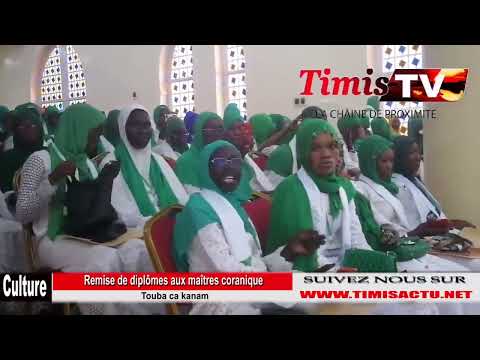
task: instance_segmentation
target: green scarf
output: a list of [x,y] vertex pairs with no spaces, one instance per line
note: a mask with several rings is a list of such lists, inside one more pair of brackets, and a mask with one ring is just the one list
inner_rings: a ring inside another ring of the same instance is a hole
[[[275,126],[276,130],[276,131],[280,131],[291,123],[291,121],[288,117],[278,114],[270,114],[270,116]],[[291,132],[289,132],[289,134],[281,139],[278,144],[287,144],[292,140],[295,135],[295,133]]]
[[286,177],[292,174],[293,158],[292,152],[289,144],[282,144],[277,147],[270,155],[267,160],[267,167],[266,165],[267,170],[270,170],[283,177]]
[[[115,149],[115,156],[120,162],[122,175],[128,187],[134,198],[140,212],[144,216],[151,216],[157,214],[157,209],[150,199],[147,192],[144,181],[122,140],[119,140]],[[161,209],[179,203],[166,178],[163,174],[153,154],[152,153],[150,164],[149,177],[150,183],[153,187],[158,199],[157,206]]]
[[348,130],[353,128],[357,126],[362,126],[362,122],[360,117],[353,115],[347,115],[349,116],[344,116],[339,119],[337,123],[337,126],[339,130],[342,134]]
[[204,112],[200,114],[198,119],[195,124],[194,131],[194,139],[191,147],[176,161],[175,172],[181,183],[185,185],[192,185],[198,187],[200,182],[198,174],[199,174],[198,167],[200,153],[204,146],[203,133],[203,129],[209,120],[223,120],[217,114],[210,112]]
[[48,133],[47,135],[50,137],[54,136],[55,132],[55,128],[54,128],[49,124],[48,119],[49,117],[53,115],[57,115],[60,116],[60,112],[58,108],[55,106],[50,106],[46,108],[43,118],[43,120],[46,126]]
[[108,140],[115,148],[120,140],[118,128],[118,119],[120,112],[120,110],[116,109],[109,111],[105,124],[104,135],[107,140]]
[[[43,139],[44,137],[41,118],[36,112],[24,107],[14,111],[15,117],[13,136],[14,148],[0,154],[0,162],[2,171],[0,173],[0,189],[4,192],[13,190],[13,179],[16,172],[20,169],[31,154],[42,149],[43,149]],[[37,144],[23,144],[21,140],[16,133],[15,128],[22,119],[30,120],[39,127],[41,136],[40,137]]]
[[383,251],[384,247],[381,242],[382,234],[380,227],[375,220],[371,206],[369,200],[363,196],[360,192],[357,192],[354,199],[356,208],[357,215],[361,224],[362,231],[366,239],[368,244],[375,250]]
[[[313,229],[313,225],[309,200],[306,192],[300,180],[295,174],[286,178],[275,190],[273,197],[269,237],[267,248],[268,253],[274,252],[277,248],[287,244],[290,239],[301,231]],[[336,131],[328,122],[320,119],[304,119],[297,132],[297,150],[299,162],[311,177],[321,192],[329,194],[330,213],[335,219],[343,208],[340,199],[339,192],[340,186],[344,189],[350,202],[356,194],[354,187],[348,179],[333,174],[326,177],[319,177],[312,172],[310,165],[310,158],[312,143],[315,137],[323,133],[331,134],[334,138],[338,138]],[[294,263],[294,269],[302,271],[313,271],[317,269],[316,255],[297,257]]]
[[[178,271],[185,272],[189,270],[188,259],[188,253],[193,240],[200,230],[209,224],[214,223],[220,224],[220,220],[217,214],[204,198],[198,193],[190,195],[190,198],[182,212],[177,216],[174,231],[173,256],[175,260]],[[226,198],[235,209],[243,221],[245,230],[255,238],[255,230],[248,220],[248,216],[238,200],[237,190],[231,193],[224,193],[214,182],[210,177],[209,168],[210,159],[217,150],[224,147],[231,147],[236,149],[233,145],[225,141],[220,140],[212,143],[204,147],[200,153],[199,160],[199,171],[200,187],[207,189],[212,190]],[[248,261],[244,263],[248,264]]]
[[373,135],[364,139],[363,139],[358,142],[358,156],[361,173],[376,183],[385,187],[388,191],[394,195],[398,194],[398,188],[396,184],[389,179],[385,181],[381,179],[378,174],[377,163],[377,159],[385,152],[393,147],[393,143],[378,135]]
[[392,131],[388,122],[385,118],[381,117],[377,117],[371,121],[371,126],[373,134],[380,136],[388,140],[392,140]]
[[377,96],[370,96],[367,101],[367,105],[371,106],[374,110],[378,111],[380,108],[380,104],[379,97]]
[[231,128],[237,123],[243,123],[244,121],[239,109],[238,110],[237,104],[233,103],[229,103],[225,109],[223,118],[225,129],[227,130]]
[[264,142],[271,136],[275,133],[276,127],[272,120],[270,116],[266,114],[256,114],[249,119],[249,124],[250,122],[252,128],[255,141],[257,145],[261,145]]
[[[70,106],[62,113],[59,125],[56,131],[55,142],[49,145],[49,150],[51,161],[51,166],[52,172],[63,160],[60,154],[67,160],[74,162],[77,168],[80,181],[88,180],[94,178],[87,165],[88,156],[85,152],[87,145],[90,130],[101,125],[105,119],[102,113],[93,107],[87,104],[75,104]],[[62,234],[64,223],[63,202],[65,198],[66,184],[64,180],[59,185],[56,193],[51,201],[49,210],[48,235],[51,240],[55,239],[57,235]]]
[[5,118],[9,110],[6,106],[0,105],[0,131],[5,131],[4,126]]
[[[172,116],[167,120],[166,125],[166,138],[168,142],[170,136],[172,136],[175,131],[181,130],[186,133],[186,128],[183,120],[176,116]],[[184,146],[179,148],[176,144],[171,144],[169,143],[174,151],[175,151],[181,154],[188,150],[188,146],[186,142]]]

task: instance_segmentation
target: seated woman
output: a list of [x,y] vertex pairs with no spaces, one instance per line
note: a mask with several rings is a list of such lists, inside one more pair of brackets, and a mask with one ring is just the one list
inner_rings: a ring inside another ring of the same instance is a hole
[[253,191],[262,192],[272,192],[274,189],[268,178],[250,156],[248,153],[253,149],[253,137],[248,128],[249,124],[244,122],[243,118],[236,104],[229,104],[225,110],[224,119],[224,125],[226,132],[226,140],[233,144],[240,151],[241,155],[244,160],[242,168],[242,177],[238,192],[242,194],[242,201],[249,200]]
[[180,156],[186,151],[188,150],[187,133],[184,122],[176,116],[172,116],[166,120],[166,141],[162,142],[155,146],[152,150],[156,153],[167,158],[177,161]]
[[[404,136],[398,136],[394,142],[395,156],[392,180],[397,185],[399,190],[397,196],[403,207],[410,227],[415,228],[421,224],[434,220],[447,218],[443,211],[441,206],[426,186],[418,176],[421,159],[420,148],[413,138]],[[480,270],[480,261],[464,259],[454,260],[476,271]],[[466,227],[476,227],[469,222],[462,220],[451,220],[449,221],[453,228],[460,230]]]
[[345,166],[347,172],[351,178],[356,179],[360,175],[360,171],[358,161],[358,157],[354,145],[356,141],[365,137],[366,135],[364,125],[361,117],[353,116],[344,116],[338,120],[337,126],[344,140],[343,151]]
[[[104,117],[99,111],[87,104],[76,104],[70,106],[62,115],[62,119],[56,132],[55,143],[50,143],[48,150],[37,151],[30,156],[22,168],[21,179],[16,208],[16,217],[23,224],[32,223],[36,243],[38,267],[66,272],[150,272],[154,270],[143,241],[136,239],[130,240],[115,248],[71,239],[65,234],[66,220],[63,200],[66,194],[66,177],[74,177],[81,181],[98,178],[111,193],[114,178],[118,173],[119,168],[114,165],[105,167],[100,173],[90,159],[96,155],[99,133]],[[147,304],[79,304],[82,313],[94,313],[117,314],[126,313],[139,314],[160,313],[164,311],[164,307],[147,306]]]
[[[387,225],[397,232],[399,236],[414,236],[421,237],[437,235],[448,232],[448,228],[433,227],[427,221],[413,225],[409,223],[404,207],[398,198],[399,188],[392,180],[392,173],[394,157],[393,144],[387,140],[377,135],[373,135],[358,143],[360,166],[362,173],[355,185],[358,191],[369,201],[376,223],[380,225]],[[398,263],[398,270],[417,271],[468,271],[467,269],[452,262],[430,255],[426,255],[417,259]]]
[[20,108],[14,111],[13,124],[12,123],[13,133],[14,148],[10,150],[0,153],[0,162],[2,170],[0,174],[0,191],[7,192],[13,190],[13,181],[15,174],[23,165],[32,153],[43,149],[44,137],[42,129],[42,123],[40,117],[36,111],[32,111],[26,108]]
[[60,112],[56,106],[48,106],[43,114],[43,130],[45,137],[46,141],[54,140],[56,128],[57,128],[60,120]]
[[319,268],[332,266],[339,267],[345,250],[352,248],[370,249],[362,232],[361,226],[355,211],[355,205],[353,201],[355,190],[349,179],[335,175],[338,163],[338,136],[335,130],[328,122],[318,119],[304,119],[297,132],[297,150],[299,163],[301,167],[297,173],[286,178],[276,189],[273,198],[268,246],[268,251],[272,252],[295,238],[318,236],[325,238],[326,245],[321,247],[314,255],[298,257],[294,263],[294,269],[302,271],[314,271]]
[[118,117],[119,139],[114,153],[107,155],[102,161],[100,169],[112,162],[119,161],[122,173],[113,180],[112,204],[123,221],[129,228],[142,228],[148,219],[163,209],[174,204],[185,204],[188,196],[184,188],[169,165],[163,158],[152,151],[150,139],[153,130],[151,118],[146,109],[142,106],[134,104],[122,109]]
[[[103,132],[103,136],[100,138],[105,151],[109,152],[113,152],[120,138],[119,134],[118,123],[118,117],[121,110],[115,109],[109,112],[105,122]],[[102,142],[102,138],[104,139]]]
[[222,118],[216,114],[211,112],[204,112],[200,114],[198,119],[195,124],[193,144],[176,162],[175,171],[180,181],[184,186],[187,193],[191,194],[200,190],[200,184],[198,164],[199,163],[200,153],[203,147],[213,142],[224,138],[224,127]]
[[[241,181],[242,171],[242,160],[240,152],[231,144],[225,141],[216,141],[204,147],[200,154],[199,166],[201,191],[192,195],[182,212],[177,216],[174,232],[173,254],[178,271],[203,272],[240,272],[291,271],[293,259],[300,255],[308,255],[320,245],[321,241],[320,237],[299,238],[286,242],[270,255],[263,257],[258,237],[252,222],[238,200],[236,192]],[[251,304],[194,304],[191,314],[256,314],[260,311]]]

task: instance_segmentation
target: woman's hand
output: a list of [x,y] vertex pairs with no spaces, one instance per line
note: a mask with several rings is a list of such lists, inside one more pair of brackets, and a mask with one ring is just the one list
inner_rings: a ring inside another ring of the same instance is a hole
[[113,181],[118,175],[120,171],[120,161],[111,161],[104,166],[99,175],[99,177],[102,181],[109,182],[113,182]]
[[63,179],[68,176],[73,176],[75,175],[76,167],[75,163],[71,161],[65,161],[61,163],[60,163],[48,177],[50,184],[54,185]]
[[281,254],[287,261],[291,262],[298,256],[307,256],[313,254],[319,247],[321,245],[325,244],[325,236],[321,235],[317,232],[313,230],[306,230],[299,233],[291,239],[282,251]]

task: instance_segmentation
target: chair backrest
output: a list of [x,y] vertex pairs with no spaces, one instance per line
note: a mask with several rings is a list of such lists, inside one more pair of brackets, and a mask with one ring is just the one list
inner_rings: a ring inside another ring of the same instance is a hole
[[[180,205],[172,205],[151,218],[146,224],[144,230],[144,240],[156,272],[177,272],[176,266],[172,254],[173,233],[175,224],[175,217],[184,207]],[[184,304],[168,303],[167,307],[169,314],[174,315],[185,313],[188,313],[188,307]]]
[[263,252],[265,252],[268,239],[268,235],[270,223],[271,199],[268,195],[260,193],[254,193],[254,199],[244,204],[243,206],[253,223],[257,232]]
[[176,161],[174,159],[167,157],[163,157],[165,160],[170,166],[174,171],[176,166]]
[[264,154],[254,153],[256,154],[252,154],[252,158],[253,160],[262,171],[265,171],[267,168],[268,157]]

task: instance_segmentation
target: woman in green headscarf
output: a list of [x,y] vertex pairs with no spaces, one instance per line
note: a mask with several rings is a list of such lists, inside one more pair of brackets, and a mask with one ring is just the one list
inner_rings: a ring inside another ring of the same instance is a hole
[[118,117],[120,113],[120,110],[116,109],[109,111],[104,127],[104,136],[113,146],[114,147],[116,146],[120,139],[119,135],[118,122]]
[[122,220],[129,228],[143,228],[146,221],[163,209],[175,204],[185,205],[188,197],[184,188],[167,162],[152,150],[150,140],[154,125],[146,108],[137,104],[133,104],[122,109],[118,117],[119,139],[114,153],[107,155],[102,161],[100,168],[112,162],[120,161],[121,173],[113,182],[113,189],[111,202]]
[[[201,191],[192,195],[181,213],[177,216],[174,232],[173,254],[178,271],[203,272],[264,272],[268,269],[276,271],[291,271],[292,267],[291,260],[303,251],[308,252],[304,247],[314,248],[314,241],[295,241],[266,257],[262,256],[261,248],[256,231],[250,219],[238,200],[237,190],[242,176],[242,160],[240,152],[231,144],[225,141],[216,141],[201,149],[199,161],[199,174]],[[196,304],[192,310],[192,314],[256,314],[259,310],[249,304]]]
[[61,114],[59,110],[56,106],[48,106],[45,111],[43,115],[43,129],[45,134],[46,140],[47,141],[51,139],[52,140],[54,139],[55,135],[56,128],[57,128],[60,120],[60,116]]
[[250,199],[253,191],[264,192],[270,192],[274,190],[272,185],[264,173],[250,156],[249,153],[252,149],[254,144],[252,133],[250,130],[250,124],[245,122],[236,104],[232,103],[227,106],[224,115],[225,139],[236,146],[244,160],[242,168],[242,174],[241,183],[237,192],[240,196],[240,201],[246,201]]
[[217,140],[223,139],[225,134],[224,126],[222,118],[218,115],[212,112],[204,112],[200,114],[198,119],[195,124],[194,133],[194,139],[190,148],[176,161],[175,172],[189,194],[194,193],[200,189],[199,172],[198,166],[200,153],[204,146]]
[[272,252],[292,239],[297,238],[320,237],[325,239],[326,245],[320,247],[316,253],[309,256],[302,256],[295,259],[294,269],[302,271],[314,271],[320,268],[340,265],[345,250],[353,248],[369,249],[356,214],[353,199],[355,195],[355,189],[349,180],[335,174],[338,157],[339,138],[334,128],[326,121],[319,119],[304,119],[297,132],[297,151],[300,169],[297,173],[286,178],[276,189],[273,198],[268,246],[268,251]]
[[31,154],[42,149],[44,136],[42,129],[42,123],[40,117],[37,113],[24,108],[14,111],[13,126],[13,134],[14,148],[10,150],[0,153],[0,162],[2,170],[0,174],[0,190],[3,192],[11,191],[13,188],[13,179],[16,172],[20,169]]
[[392,135],[392,131],[388,122],[384,117],[377,117],[371,121],[371,127],[373,134],[380,136],[387,140],[391,141],[393,137]]
[[360,173],[358,162],[358,158],[355,146],[356,141],[365,137],[366,135],[365,129],[362,117],[354,115],[349,115],[340,118],[337,123],[337,126],[343,138],[343,151],[345,167],[349,176],[354,179],[358,177]]
[[[90,159],[98,143],[99,131],[103,125],[104,117],[101,112],[87,104],[74,104],[64,111],[56,133],[55,142],[50,144],[48,150],[43,150],[33,153],[23,166],[16,210],[17,219],[24,224],[31,223],[36,241],[38,267],[65,272],[147,272],[154,271],[143,240],[132,239],[116,248],[75,240],[64,233],[65,217],[63,201],[66,192],[66,177],[74,177],[81,181],[98,178],[110,187],[119,169],[113,163],[99,173],[95,165]],[[143,304],[109,304],[78,304],[82,313],[120,314],[125,312],[133,314],[150,314],[152,309]]]
[[166,124],[166,134],[165,141],[160,142],[154,148],[153,146],[153,151],[158,154],[167,158],[177,161],[182,154],[188,150],[188,146],[187,137],[188,136],[184,121],[176,116],[172,116],[167,119]]

